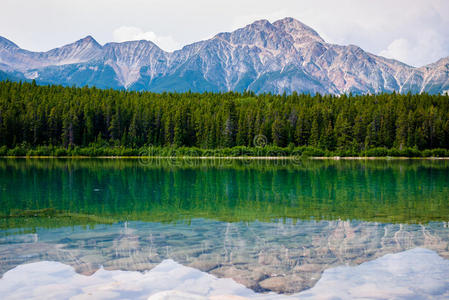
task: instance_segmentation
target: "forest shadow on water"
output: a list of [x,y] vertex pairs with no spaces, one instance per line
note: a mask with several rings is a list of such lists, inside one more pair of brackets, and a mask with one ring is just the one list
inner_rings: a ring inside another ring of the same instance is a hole
[[[449,191],[449,161],[411,160],[325,161],[307,160],[292,161],[284,160],[169,159],[153,159],[143,162],[136,159],[0,159],[1,228],[22,227],[29,221],[31,226],[58,226],[53,218],[59,217],[64,220],[60,225],[70,221],[90,224],[131,220],[140,221],[173,222],[204,218],[230,222],[279,219],[306,220],[359,220],[400,223],[426,223],[430,221],[448,221],[449,209],[447,198]],[[33,219],[40,219],[34,225]]]

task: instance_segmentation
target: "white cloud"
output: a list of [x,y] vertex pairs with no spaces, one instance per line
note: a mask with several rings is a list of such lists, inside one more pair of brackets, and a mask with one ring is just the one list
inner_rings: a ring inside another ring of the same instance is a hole
[[389,58],[398,59],[402,61],[410,61],[410,59],[412,55],[413,50],[413,46],[411,44],[407,39],[403,38],[398,38],[400,39],[396,39],[392,42],[390,44],[386,49],[380,52],[380,55]]
[[386,49],[380,51],[379,55],[399,60],[417,66],[421,66],[431,62],[433,62],[448,54],[443,44],[444,38],[433,32],[422,33],[421,38],[405,38],[403,37],[395,39],[390,43]]
[[148,40],[153,42],[161,48],[166,51],[173,51],[179,49],[180,45],[170,36],[159,36],[155,33],[151,31],[145,31],[140,28],[132,26],[122,26],[113,31],[113,37],[114,41],[119,42],[139,40]]

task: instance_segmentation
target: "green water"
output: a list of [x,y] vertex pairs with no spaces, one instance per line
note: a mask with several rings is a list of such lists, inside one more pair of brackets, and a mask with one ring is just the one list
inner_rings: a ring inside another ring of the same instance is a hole
[[[19,224],[33,216],[46,213],[52,216],[63,213],[92,216],[92,221],[99,217],[113,221],[137,220],[170,222],[201,217],[225,221],[269,221],[275,218],[330,220],[338,219],[412,223],[449,220],[449,163],[445,161],[301,161],[297,162],[271,161],[158,160],[143,163],[138,160],[100,160],[82,159],[74,160],[2,159],[0,163],[0,200],[2,227],[16,226],[13,220],[21,217]],[[45,217],[41,226],[54,223]]]
[[[161,160],[142,161],[135,159],[0,159],[0,273],[23,263],[44,260],[56,260],[72,265],[81,273],[93,273],[100,265],[113,269],[146,271],[168,258],[221,277],[231,277],[256,291],[296,292],[312,286],[319,278],[322,271],[330,267],[345,264],[357,264],[374,259],[382,255],[419,247],[432,249],[445,258],[449,258],[449,162],[440,160],[319,161],[315,160],[286,161],[238,160]],[[275,272],[285,274],[287,283],[281,289],[260,283]],[[298,283],[297,268],[305,264],[314,265],[301,274],[302,282]],[[261,266],[269,270],[259,277],[252,277]]]

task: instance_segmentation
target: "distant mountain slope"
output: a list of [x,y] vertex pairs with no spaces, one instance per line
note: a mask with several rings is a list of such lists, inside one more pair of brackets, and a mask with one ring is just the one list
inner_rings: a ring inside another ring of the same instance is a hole
[[161,91],[235,91],[251,90],[255,92],[290,93],[294,91],[309,93],[378,93],[382,92],[443,93],[449,90],[449,57],[443,58],[437,62],[420,68],[412,67],[398,61],[377,56],[353,45],[343,46],[326,43],[315,30],[292,18],[287,18],[271,23],[263,19],[232,32],[220,33],[210,39],[192,44],[173,52],[166,52],[150,41],[136,41],[120,43],[109,43],[102,46],[89,36],[71,44],[45,52],[32,52],[22,49],[7,39],[0,37],[0,69],[3,73],[2,77],[21,79],[34,79],[38,82],[81,86],[88,85],[103,88]]

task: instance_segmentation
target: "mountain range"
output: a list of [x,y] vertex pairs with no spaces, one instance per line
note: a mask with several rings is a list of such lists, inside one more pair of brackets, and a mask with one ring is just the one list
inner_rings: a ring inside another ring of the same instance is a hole
[[157,92],[170,91],[180,92],[189,90],[197,92],[210,91],[218,92],[251,90],[257,93],[269,92],[278,94],[286,92],[333,94],[349,93],[360,94],[388,92],[413,93],[427,92],[433,94],[449,92],[449,57],[443,58],[434,63],[421,67],[413,67],[396,60],[386,58],[369,53],[354,45],[343,46],[327,43],[315,30],[293,18],[285,18],[272,23],[266,20],[260,20],[232,32],[219,33],[210,39],[193,43],[173,52],[166,52],[150,41],[142,40],[100,45],[91,35],[70,44],[44,52],[34,52],[22,49],[8,39],[0,37],[0,80],[34,80],[41,84],[54,84],[84,86]]

